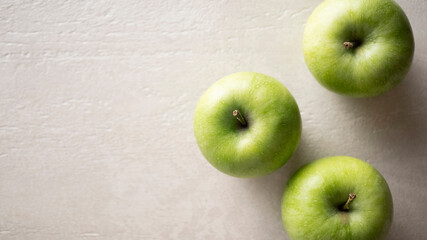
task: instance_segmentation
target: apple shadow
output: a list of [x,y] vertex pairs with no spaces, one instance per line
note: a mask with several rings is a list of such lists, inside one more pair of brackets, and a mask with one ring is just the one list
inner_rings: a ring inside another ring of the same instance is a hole
[[[427,96],[424,91],[427,87],[427,83],[423,80],[427,75],[427,71],[421,65],[421,63],[414,63],[405,80],[394,89],[387,93],[373,98],[363,99],[357,99],[339,96],[348,109],[353,109],[349,114],[353,114],[355,118],[363,116],[366,126],[372,126],[367,132],[362,129],[357,129],[361,136],[359,137],[368,137],[372,136],[372,128],[377,126],[379,130],[384,132],[376,135],[378,136],[376,144],[385,144],[385,147],[392,147],[395,152],[402,152],[416,154],[422,153],[427,153],[426,149],[422,143],[427,143],[427,117],[426,110]],[[405,144],[401,144],[403,140],[407,140]]]
[[404,223],[401,221],[398,222],[394,221],[389,233],[386,239],[389,240],[393,240],[412,239],[422,239],[420,238],[413,238],[412,232],[413,231],[406,228]]
[[253,193],[253,198],[262,203],[262,212],[264,216],[269,216],[270,224],[278,224],[275,228],[278,231],[282,231],[285,235],[281,218],[281,200],[283,191],[288,180],[299,168],[313,160],[321,157],[320,153],[318,155],[308,149],[312,148],[306,138],[305,136],[309,133],[303,133],[299,145],[292,158],[281,168],[272,174],[258,178],[252,179],[245,179],[242,182],[243,188]]

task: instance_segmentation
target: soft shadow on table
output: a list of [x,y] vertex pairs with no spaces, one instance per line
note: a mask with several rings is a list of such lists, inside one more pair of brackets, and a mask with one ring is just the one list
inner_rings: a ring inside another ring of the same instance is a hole
[[[356,118],[361,117],[366,121],[366,125],[370,127],[365,129],[357,129],[361,136],[371,137],[373,133],[380,138],[374,143],[380,146],[382,144],[388,144],[382,147],[390,147],[394,148],[396,153],[399,150],[410,153],[419,153],[425,149],[426,138],[427,128],[427,114],[425,114],[427,102],[427,94],[424,92],[427,88],[427,84],[425,80],[427,72],[420,63],[414,63],[406,78],[394,89],[389,92],[374,98],[363,99],[359,99],[343,97],[341,99],[348,109],[353,109],[350,113]],[[377,134],[371,131],[373,127],[377,127],[382,133]],[[414,144],[403,143],[404,140],[409,141]]]
[[[375,144],[378,144],[379,148],[393,148],[395,152],[401,152],[409,155],[407,159],[397,159],[390,158],[389,162],[394,167],[399,168],[406,164],[412,164],[409,162],[417,160],[416,156],[423,152],[427,154],[425,146],[427,142],[427,115],[421,112],[427,110],[423,107],[427,104],[427,94],[423,94],[423,90],[427,89],[423,84],[427,71],[423,69],[421,63],[416,64],[414,63],[405,80],[397,87],[391,91],[378,97],[367,99],[357,99],[345,97],[337,95],[335,100],[343,102],[345,108],[352,109],[349,114],[354,114],[354,117],[362,117],[367,126],[380,126],[382,133],[375,135],[377,136]],[[272,174],[264,177],[242,181],[242,185],[253,191],[254,198],[259,198],[267,203],[263,210],[265,214],[275,218],[274,221],[281,221],[280,206],[281,208],[281,197],[286,183],[292,174],[299,168],[315,159],[324,157],[323,152],[317,152],[312,149],[316,149],[310,141],[310,133],[303,129],[303,132],[300,144],[294,155],[283,168]],[[413,236],[410,229],[405,229],[407,219],[402,219],[396,218],[396,213],[392,226],[387,239],[393,240],[402,239],[409,239]],[[358,137],[368,137],[372,136],[372,128],[365,131],[357,128]],[[402,143],[402,141],[410,141],[410,143]]]
[[271,222],[269,223],[277,225],[274,228],[284,233],[281,217],[281,200],[283,191],[286,183],[291,176],[296,171],[302,166],[310,162],[314,159],[320,158],[322,155],[317,156],[313,151],[309,151],[311,147],[310,147],[306,137],[303,136],[309,133],[303,133],[298,147],[293,157],[280,169],[274,173],[260,178],[252,179],[242,179],[242,187],[249,190],[248,191],[252,192],[253,197],[263,204],[262,211],[263,216],[268,216]]

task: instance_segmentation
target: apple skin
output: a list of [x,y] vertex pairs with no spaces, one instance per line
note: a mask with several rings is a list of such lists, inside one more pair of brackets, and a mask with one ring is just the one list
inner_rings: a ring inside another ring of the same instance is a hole
[[[292,155],[297,147],[300,139],[302,126],[300,113],[296,101],[284,85],[274,78],[263,74],[251,72],[241,72],[227,76],[213,84],[201,97],[195,111],[194,122],[194,133],[199,147],[204,156],[215,168],[231,176],[248,178],[266,175],[282,167]],[[234,109],[240,111],[248,123],[247,127],[243,127],[233,114]]]
[[[414,52],[414,40],[410,23],[402,9],[392,0],[324,0],[312,13],[305,27],[303,42],[303,51],[306,63],[311,73],[323,86],[332,91],[341,94],[356,97],[372,97],[388,91],[393,88],[404,79],[410,68]],[[347,50],[343,43],[347,41],[356,41],[359,45]]]
[[[331,239],[338,240],[344,239],[353,240],[358,239],[365,240],[384,239],[392,223],[393,207],[392,197],[388,186],[385,180],[379,172],[369,164],[361,160],[350,157],[339,156],[324,158],[313,162],[305,166],[296,172],[287,183],[282,199],[282,219],[286,232],[292,240],[327,240]],[[351,203],[349,211],[341,211],[341,206],[345,204],[351,192],[357,195]]]

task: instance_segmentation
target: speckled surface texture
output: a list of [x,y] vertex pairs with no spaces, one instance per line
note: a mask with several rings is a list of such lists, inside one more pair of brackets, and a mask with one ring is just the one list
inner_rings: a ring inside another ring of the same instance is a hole
[[[427,161],[427,43],[427,2],[423,0],[397,1],[406,12],[414,30],[416,49],[412,68],[404,82],[390,92],[372,99],[350,99],[327,91],[316,82],[306,68],[302,54],[302,36],[305,22],[320,0],[241,1],[169,1],[165,0],[149,1],[6,1],[0,3],[0,239],[148,239],[288,239],[281,223],[280,200],[285,182],[297,168],[315,159],[332,155],[349,155],[366,160],[380,171],[388,181],[393,195],[395,207],[394,221],[388,239],[418,240],[426,237]],[[256,71],[273,76],[287,86],[299,104],[303,122],[302,140],[294,157],[280,170],[266,177],[248,180],[230,177],[215,170],[202,156],[196,144],[192,129],[193,113],[200,95],[213,83],[225,75],[239,71]]]

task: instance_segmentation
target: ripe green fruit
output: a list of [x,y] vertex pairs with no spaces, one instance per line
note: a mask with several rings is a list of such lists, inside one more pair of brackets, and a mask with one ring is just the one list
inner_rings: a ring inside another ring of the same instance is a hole
[[410,68],[414,51],[414,39],[410,24],[403,10],[392,0],[325,0],[314,10],[307,23],[304,34],[303,45],[303,50],[306,63],[310,71],[321,84],[328,89],[337,93],[357,97],[369,97],[381,94],[391,89],[403,80]]
[[301,133],[301,119],[298,107],[296,102],[290,93],[280,82],[273,78],[259,73],[247,72],[242,72],[227,76],[213,84],[202,96],[196,108],[194,119],[194,131],[197,142],[201,151],[208,161],[217,169],[232,176],[241,177],[256,177],[268,174],[278,169],[285,164],[292,155],[298,145]]
[[345,240],[361,239],[365,240],[384,239],[392,223],[393,209],[392,197],[388,186],[385,180],[379,172],[366,162],[355,158],[339,156],[341,157],[329,157],[318,160],[307,165],[296,172],[286,185],[282,200],[282,218],[285,229],[292,240],[324,240],[328,239]]

